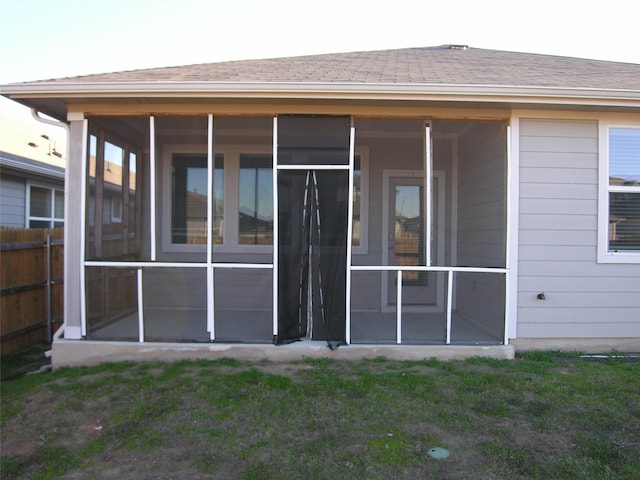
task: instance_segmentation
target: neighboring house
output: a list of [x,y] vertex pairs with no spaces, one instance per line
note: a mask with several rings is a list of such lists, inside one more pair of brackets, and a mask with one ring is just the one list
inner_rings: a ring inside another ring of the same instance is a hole
[[64,174],[66,141],[62,136],[56,137],[42,129],[38,130],[20,121],[4,116],[0,116],[0,225],[21,228],[51,228],[64,226]]
[[340,358],[362,355],[407,358],[465,355],[513,356],[514,348],[640,351],[640,65],[448,46],[232,62],[104,74],[2,86],[2,94],[71,125],[67,194],[74,211],[66,216],[65,324],[63,337],[53,343],[54,365],[90,363],[109,359],[231,355],[274,358],[331,355]]

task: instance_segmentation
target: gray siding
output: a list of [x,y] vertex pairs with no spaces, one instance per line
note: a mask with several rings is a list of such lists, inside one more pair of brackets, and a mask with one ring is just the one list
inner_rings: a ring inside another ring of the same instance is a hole
[[25,209],[26,183],[24,179],[4,174],[0,178],[0,225],[20,228],[25,227]]
[[[540,120],[529,119],[520,121],[520,188],[518,314],[517,337],[522,338],[589,338],[640,337],[640,264],[597,264],[598,124],[594,121]],[[539,292],[545,292],[546,301],[536,299]]]

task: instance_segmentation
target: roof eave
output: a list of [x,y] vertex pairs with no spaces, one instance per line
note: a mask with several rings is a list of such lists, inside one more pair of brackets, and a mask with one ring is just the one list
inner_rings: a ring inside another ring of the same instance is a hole
[[0,94],[16,100],[23,100],[31,98],[55,98],[59,99],[90,98],[98,99],[119,98],[211,98],[264,99],[287,98],[292,99],[379,100],[477,102],[519,103],[565,105],[619,106],[640,108],[640,90],[632,89],[579,88],[565,87],[456,84],[376,83],[269,82],[184,82],[173,81],[169,82],[43,82],[0,86]]

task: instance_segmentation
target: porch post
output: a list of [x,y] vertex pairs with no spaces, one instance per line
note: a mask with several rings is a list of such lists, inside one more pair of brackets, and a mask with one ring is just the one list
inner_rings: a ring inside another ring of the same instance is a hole
[[143,279],[143,272],[142,268],[137,268],[137,289],[138,295],[137,299],[138,305],[138,316],[139,342],[144,344],[144,314]]
[[[85,296],[84,279],[85,231],[85,210],[86,164],[88,123],[82,112],[70,112],[67,118],[70,125],[68,141],[68,156],[65,171],[64,205],[65,213],[64,242],[64,275],[65,279],[64,292],[64,339],[80,339],[85,333]],[[79,220],[75,210],[79,204],[81,212]]]
[[398,269],[397,274],[397,279],[396,302],[396,341],[397,344],[401,344],[402,340],[402,295],[403,271]]
[[210,335],[210,340],[215,340],[215,303],[214,291],[215,285],[214,278],[212,247],[213,197],[213,177],[215,170],[214,125],[214,118],[212,114],[208,114],[208,140],[207,163],[207,228],[207,265],[206,269],[207,281],[207,329]]
[[149,116],[150,126],[150,195],[150,234],[151,240],[150,251],[151,261],[156,261],[156,162],[155,139],[155,116]]
[[272,160],[273,204],[273,256],[272,260],[273,266],[273,284],[272,288],[273,298],[272,300],[273,304],[272,331],[274,340],[278,334],[278,297],[279,293],[278,284],[278,271],[279,251],[278,247],[279,237],[278,206],[278,117],[274,115],[273,122],[273,141]]
[[[506,223],[505,262],[506,274],[505,272],[504,327],[504,337],[503,341],[504,345],[508,345],[510,332],[509,329],[510,323],[514,320],[517,313],[517,258],[512,262],[512,254],[517,255],[518,228],[514,226],[514,221],[517,222],[518,214],[518,171],[512,164],[514,157],[512,154],[512,130],[510,125],[507,125],[506,132],[506,166],[507,170],[506,175]],[[512,197],[515,191],[515,196],[512,203]],[[518,126],[516,119],[516,132]],[[515,145],[518,146],[518,140]]]
[[425,165],[424,170],[425,180],[424,197],[425,219],[425,239],[424,243],[425,253],[425,262],[426,266],[432,266],[431,249],[431,239],[432,227],[431,225],[432,213],[431,209],[432,205],[431,193],[432,185],[432,169],[431,134],[430,126],[428,123],[425,128]]
[[347,250],[346,273],[346,283],[345,288],[346,292],[345,329],[345,343],[350,345],[350,335],[351,285],[352,247],[353,217],[353,208],[354,194],[353,183],[355,156],[355,131],[354,122],[352,116],[351,121],[349,151],[348,191],[348,206],[347,229],[347,241],[346,246]]
[[[80,202],[81,209],[80,222],[80,239],[81,243],[79,247],[80,257],[80,268],[78,268],[80,284],[78,290],[80,293],[80,323],[81,337],[85,337],[87,333],[86,320],[86,278],[85,280],[86,268],[84,264],[86,257],[86,232],[87,192],[89,175],[87,169],[89,132],[88,131],[88,120],[83,118],[82,127],[81,144],[80,195],[81,195]],[[65,267],[65,310],[67,301],[67,292],[71,289],[66,280],[69,276]],[[65,224],[65,263],[67,256],[67,225]],[[71,209],[71,198],[65,200],[65,208]],[[65,338],[74,338],[69,336],[73,331],[65,332]],[[74,185],[73,183],[65,183],[65,191],[68,186]],[[68,165],[67,171],[72,168]],[[70,146],[75,143],[70,141]]]

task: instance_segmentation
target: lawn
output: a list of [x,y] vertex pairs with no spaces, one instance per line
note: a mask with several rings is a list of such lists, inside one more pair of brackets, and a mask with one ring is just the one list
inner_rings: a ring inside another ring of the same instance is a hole
[[[237,478],[242,479],[419,479],[640,479],[640,363],[626,359],[586,360],[573,353],[525,353],[513,361],[478,359],[454,362],[425,361],[403,362],[385,360],[353,361],[307,360],[298,363],[244,362],[229,360],[164,363],[123,363],[39,373],[1,382],[2,478],[131,479]],[[432,458],[435,448],[447,450],[448,458]]]

